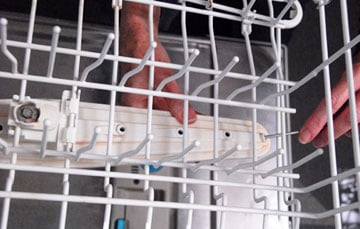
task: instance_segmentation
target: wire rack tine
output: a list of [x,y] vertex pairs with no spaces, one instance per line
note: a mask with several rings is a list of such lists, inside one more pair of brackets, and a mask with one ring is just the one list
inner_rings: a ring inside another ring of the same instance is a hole
[[323,154],[323,149],[318,149],[309,155],[294,163],[293,164],[281,167],[275,168],[266,173],[261,175],[262,178],[265,178],[277,172],[283,171],[286,170],[292,170],[296,168],[305,164],[311,160]]
[[263,157],[256,161],[252,162],[239,164],[231,168],[226,170],[226,173],[229,175],[237,171],[237,170],[246,168],[251,167],[257,166],[279,155],[284,153],[285,152],[281,149],[279,149]]
[[93,133],[92,137],[89,144],[87,146],[80,148],[76,151],[76,160],[79,161],[81,157],[82,154],[93,149],[93,148],[96,144],[97,139],[99,134],[100,134],[101,130],[101,128],[99,127],[95,127]]
[[313,70],[304,77],[293,86],[290,88],[286,90],[276,93],[269,95],[259,102],[260,104],[264,104],[276,97],[289,94],[295,91],[302,86],[317,76],[324,68],[324,67],[329,65],[339,58],[342,55],[348,50],[352,48],[360,42],[360,35],[357,35],[357,36],[348,43],[347,43],[341,48],[327,59],[324,61]]
[[259,85],[268,77],[277,69],[279,68],[279,63],[274,63],[270,68],[263,73],[261,77],[260,77],[254,82],[246,86],[244,86],[233,91],[226,99],[227,100],[231,100],[241,93],[242,93],[246,91],[250,90],[258,86]]
[[125,158],[133,156],[137,154],[144,148],[147,143],[151,141],[154,137],[152,134],[148,134],[146,137],[139,145],[136,149],[129,151],[119,155],[116,159],[116,163],[119,163]]
[[195,172],[197,170],[202,166],[204,165],[208,165],[222,162],[224,160],[234,153],[238,151],[242,148],[240,144],[236,144],[235,146],[220,156],[219,157],[207,160],[203,160],[198,163],[195,165],[191,167],[191,170]]
[[48,139],[48,131],[50,124],[51,126],[51,121],[47,119],[45,119],[43,123],[43,130],[41,144],[40,151],[40,155],[41,159],[44,159],[46,155],[46,151]]
[[180,71],[172,76],[169,77],[163,80],[156,89],[156,91],[160,91],[164,88],[166,84],[179,78],[187,71],[189,67],[199,54],[201,52],[197,49],[195,49],[192,53],[192,54],[180,70]]
[[235,64],[239,62],[239,57],[235,56],[225,68],[214,80],[204,83],[197,87],[192,94],[192,96],[196,96],[204,89],[215,84],[220,82],[226,75],[235,65]]
[[100,65],[101,65],[105,58],[105,56],[109,50],[113,40],[114,40],[115,36],[113,33],[110,33],[107,37],[107,38],[100,54],[99,58],[93,63],[84,69],[84,70],[81,76],[80,81],[86,81],[87,77],[89,73]]
[[122,87],[126,84],[127,80],[139,72],[143,69],[147,61],[148,61],[152,54],[154,49],[156,48],[157,44],[156,42],[152,42],[150,45],[150,46],[146,52],[139,65],[134,69],[126,73],[122,78],[119,84],[120,87]]
[[[256,189],[253,189],[253,201],[254,199],[255,203],[259,203],[263,202],[264,204],[264,210],[267,210],[268,208],[268,197],[264,195],[259,197],[256,196]],[[264,229],[266,226],[267,222],[267,218],[268,218],[266,214],[263,214],[263,221],[262,228]]]
[[163,163],[173,161],[181,158],[187,154],[192,150],[197,147],[200,146],[200,142],[196,140],[192,142],[192,144],[187,147],[180,153],[176,155],[167,157],[161,159],[155,164],[153,165],[156,167],[160,167]]
[[1,46],[1,50],[6,57],[8,58],[11,63],[12,69],[12,73],[17,73],[18,71],[18,63],[16,57],[8,50],[7,45],[7,26],[8,22],[7,19],[3,18],[1,18],[0,21],[0,30]]
[[61,30],[62,29],[58,26],[54,26],[53,31],[52,39],[51,43],[51,47],[49,57],[49,61],[47,73],[47,77],[52,78],[53,76],[54,65],[55,63],[56,51],[58,44],[59,37]]

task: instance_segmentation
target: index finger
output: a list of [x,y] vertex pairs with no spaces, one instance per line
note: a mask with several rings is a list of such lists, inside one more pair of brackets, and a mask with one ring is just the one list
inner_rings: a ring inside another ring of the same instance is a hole
[[[320,103],[316,109],[309,117],[303,126],[300,131],[299,137],[299,141],[304,144],[308,143],[314,140],[314,139],[321,131],[325,126],[327,122],[327,116],[325,98]],[[344,104],[348,99],[348,90],[346,78],[346,73],[343,74],[340,80],[337,84],[332,90],[331,96],[332,114],[335,114]],[[355,87],[357,91],[360,86],[359,80],[358,79],[360,75],[360,64],[355,64],[354,67]]]

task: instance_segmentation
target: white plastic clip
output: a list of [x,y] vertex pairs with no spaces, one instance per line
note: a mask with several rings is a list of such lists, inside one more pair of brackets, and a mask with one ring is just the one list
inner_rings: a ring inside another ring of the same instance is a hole
[[160,160],[155,164],[154,163],[154,167],[160,167],[162,163],[173,161],[181,158],[191,151],[192,150],[197,147],[200,146],[200,142],[196,140],[192,142],[192,144],[187,147],[180,153],[176,155],[163,158]]
[[323,6],[325,6],[331,3],[333,1],[331,0],[314,0],[312,1],[316,4],[318,4],[317,10],[318,9]]
[[7,49],[7,26],[8,22],[7,19],[3,18],[1,18],[0,21],[0,30],[1,46],[1,50],[11,63],[12,67],[12,73],[17,73],[18,71],[18,64],[17,60],[14,55],[10,54],[12,53]]
[[144,148],[147,143],[151,141],[154,137],[152,134],[148,134],[146,137],[139,145],[136,149],[123,153],[116,157],[116,163],[119,163],[125,158],[133,156],[137,154]]
[[53,30],[53,34],[52,37],[50,53],[49,58],[49,62],[48,66],[47,77],[52,78],[53,76],[53,72],[55,61],[56,54],[56,50],[58,45],[59,35],[61,31],[61,28],[58,26],[54,26]]
[[282,171],[295,169],[296,168],[301,166],[311,160],[323,154],[323,149],[318,149],[309,155],[294,163],[293,164],[281,167],[275,168],[271,170],[264,174],[261,174],[262,179],[263,178],[266,178],[270,176],[275,173]]
[[179,78],[188,70],[188,68],[199,54],[200,53],[198,49],[195,49],[192,54],[183,66],[181,70],[177,73],[172,76],[169,77],[163,80],[159,85],[156,90],[157,91],[161,91],[165,86],[167,84],[170,82]]
[[90,141],[89,145],[86,146],[81,148],[76,151],[76,160],[79,161],[81,156],[81,154],[85,153],[85,152],[89,151],[95,146],[96,142],[98,136],[101,131],[101,128],[99,127],[95,127],[94,130],[92,137]]
[[201,167],[201,166],[215,164],[215,163],[219,163],[221,162],[234,153],[242,149],[241,145],[238,144],[233,147],[233,148],[229,150],[219,157],[207,160],[200,161],[199,163],[191,167],[191,170],[194,171],[195,171]]
[[93,70],[100,65],[101,65],[104,60],[105,56],[107,53],[111,45],[113,40],[114,40],[115,36],[113,33],[108,34],[108,35],[104,45],[101,51],[99,58],[93,63],[84,69],[84,70],[81,76],[80,81],[86,81],[89,72]]
[[242,35],[250,35],[252,32],[252,27],[251,20],[247,19],[244,19],[243,23],[242,21],[241,29]]
[[137,67],[130,71],[125,74],[122,78],[119,84],[120,87],[122,87],[126,84],[127,80],[139,72],[143,69],[146,63],[152,54],[154,49],[156,48],[157,44],[156,42],[152,42],[150,45],[150,46],[146,52],[140,63]]
[[117,8],[122,9],[122,2],[123,4],[122,0],[112,0],[112,7],[114,8],[119,7]]
[[202,90],[219,82],[224,78],[229,71],[233,68],[235,64],[239,62],[239,57],[235,56],[221,73],[213,80],[202,84],[197,88],[196,88],[192,94],[192,96],[197,96]]
[[206,9],[212,9],[213,7],[213,0],[207,0],[206,7]]
[[45,119],[43,123],[43,130],[41,144],[40,153],[41,159],[44,159],[46,155],[46,151],[48,138],[48,131],[50,124],[51,126],[51,121],[47,119]]

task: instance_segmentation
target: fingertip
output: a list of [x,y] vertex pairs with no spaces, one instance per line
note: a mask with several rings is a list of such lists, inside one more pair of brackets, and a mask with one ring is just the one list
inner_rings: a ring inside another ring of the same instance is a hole
[[[188,118],[187,122],[188,124],[192,124],[195,123],[197,118],[196,113],[194,110],[190,110],[189,108]],[[184,116],[185,118],[183,111],[181,112],[175,113],[174,115],[178,122],[179,121],[182,125],[184,122]]]
[[189,109],[189,115],[188,124],[192,124],[196,122],[197,118],[197,116],[196,112],[193,108],[193,107],[190,106]]
[[301,144],[306,144],[310,142],[311,140],[311,132],[306,128],[304,128],[300,130],[299,138],[298,139]]

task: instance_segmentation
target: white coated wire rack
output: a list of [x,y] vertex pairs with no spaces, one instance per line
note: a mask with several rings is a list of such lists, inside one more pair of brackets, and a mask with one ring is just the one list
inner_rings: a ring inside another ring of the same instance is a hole
[[[37,9],[41,1],[32,0],[30,12],[23,24],[27,34],[21,38],[12,34],[11,25],[19,26],[20,20],[4,13],[0,20],[1,57],[4,63],[0,67],[1,84],[8,84],[12,94],[0,102],[0,168],[4,177],[0,195],[2,199],[1,228],[11,227],[10,220],[23,212],[12,210],[17,202],[28,201],[58,203],[56,216],[45,220],[48,228],[83,228],[79,221],[71,222],[71,204],[79,204],[79,209],[101,206],[101,224],[103,228],[242,228],[300,228],[301,219],[322,219],[332,217],[336,228],[342,228],[341,214],[360,207],[358,200],[345,206],[340,204],[339,181],[355,175],[359,182],[359,141],[353,141],[354,167],[341,173],[337,169],[331,102],[331,91],[329,65],[339,58],[345,55],[353,140],[359,139],[351,50],[360,40],[359,35],[350,41],[346,0],[340,0],[344,42],[343,47],[329,56],[327,46],[325,10],[330,1],[322,0],[316,1],[320,22],[322,62],[298,82],[287,80],[286,52],[281,45],[281,31],[295,28],[301,21],[303,15],[301,3],[296,0],[264,1],[270,12],[260,13],[252,9],[256,1],[243,1],[243,8],[239,9],[209,1],[189,0],[175,4],[150,0],[128,0],[134,2],[149,5],[149,26],[153,25],[154,7],[171,9],[181,13],[181,36],[175,40],[178,46],[172,48],[181,52],[182,61],[169,63],[156,61],[154,52],[156,45],[152,28],[147,53],[142,59],[119,55],[119,16],[123,2],[119,0],[112,1],[114,25],[105,29],[91,26],[83,22],[85,0],[78,1],[78,20],[74,29],[69,31],[69,24],[57,25],[50,21],[38,25]],[[297,111],[289,105],[288,95],[323,73],[327,110],[330,162],[331,176],[306,187],[294,187],[293,181],[301,176],[292,171],[323,154],[320,148],[298,161],[292,161],[289,137],[289,115]],[[220,66],[220,56],[232,50],[218,49],[222,42],[214,37],[213,20],[222,19],[241,23],[243,38],[243,57],[230,56],[224,66]],[[308,195],[325,186],[332,186],[332,209],[321,212],[305,212],[301,210],[301,202],[294,195]],[[54,178],[61,187],[56,191],[44,191],[34,188],[15,187],[17,178],[29,172]],[[184,100],[184,124],[180,124],[165,111],[152,110],[154,97]],[[197,40],[188,37],[186,27],[188,14],[204,15],[208,21],[209,37]],[[103,188],[99,195],[73,191],[72,176],[80,179],[97,178]],[[120,93],[134,93],[148,96],[148,107],[144,109],[117,106]],[[149,89],[129,88],[125,82],[144,68],[149,67]],[[210,116],[199,116],[195,124],[188,125],[188,103],[211,105]],[[249,39],[254,26],[268,28],[269,44],[259,44]],[[102,104],[88,101],[80,91],[94,91],[108,95],[110,103]],[[270,53],[270,63],[259,71],[255,48],[264,46]],[[176,74],[154,86],[154,69],[158,67],[172,69]],[[172,80],[183,81],[183,94],[162,91],[163,87]],[[248,121],[220,117],[224,109],[235,114],[239,109],[248,115]],[[138,223],[129,221],[119,210],[119,206],[139,212]],[[173,185],[177,194],[173,199],[159,197],[163,185]],[[138,66],[121,77],[118,72],[121,63],[130,63]],[[47,98],[34,98],[27,93],[52,88]],[[211,65],[194,64],[203,51],[207,52]],[[242,85],[234,85],[223,92],[219,91],[228,80],[242,80]],[[51,38],[35,31],[37,25],[46,29],[53,25]],[[260,115],[271,115],[270,126],[261,124]],[[165,209],[176,215],[166,227]],[[126,186],[130,181],[140,185],[141,195],[136,195],[132,185]],[[87,43],[101,43],[102,47],[88,50]],[[274,89],[265,95],[261,93],[263,84]],[[245,70],[235,68],[239,61],[247,63]],[[69,46],[62,42],[62,36],[71,37]],[[45,56],[46,62],[36,63],[39,54]],[[95,71],[105,64],[108,70],[100,73]],[[92,80],[102,74],[106,80],[99,82]],[[275,13],[273,6],[280,2],[281,10]],[[250,99],[241,101],[241,95],[246,92]],[[280,133],[274,138],[267,137],[268,133]],[[163,35],[163,44],[172,39]],[[66,70],[61,74],[56,73],[59,67]],[[29,71],[33,66],[37,71]]]

